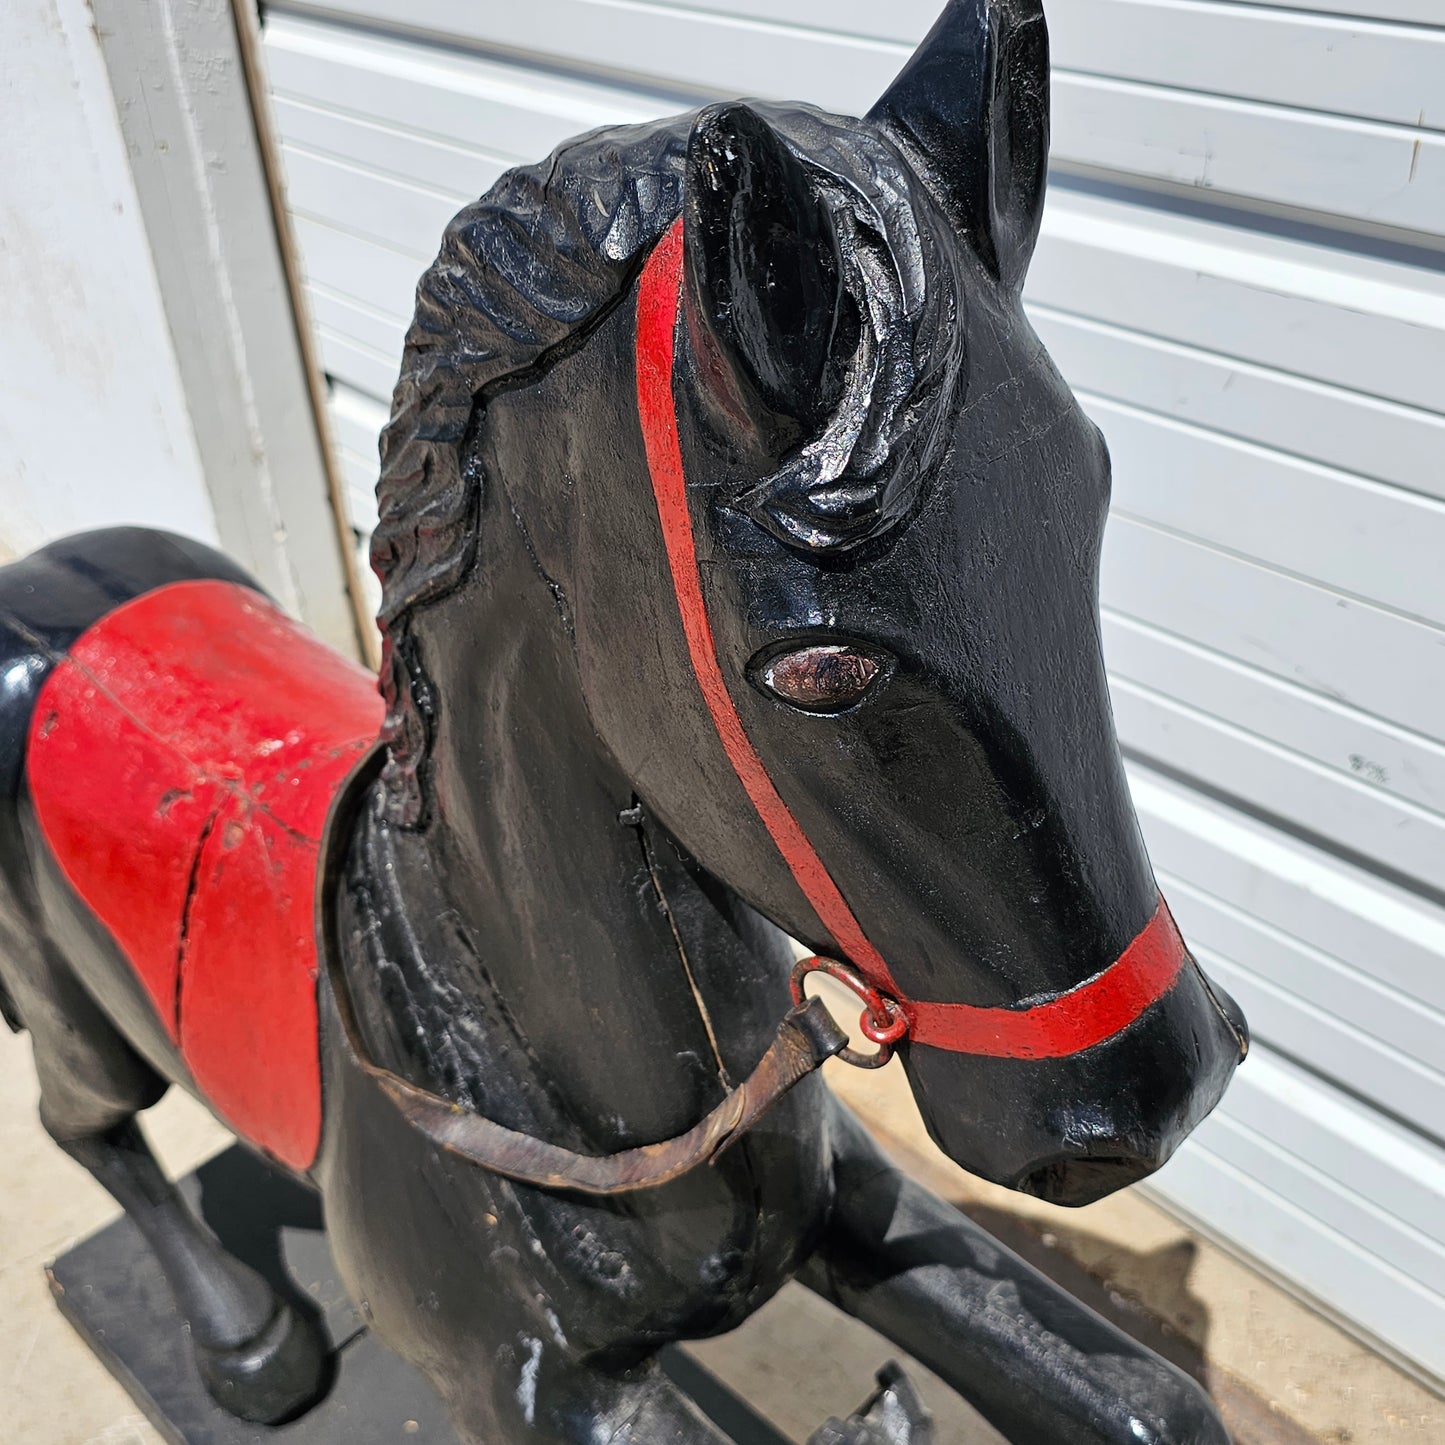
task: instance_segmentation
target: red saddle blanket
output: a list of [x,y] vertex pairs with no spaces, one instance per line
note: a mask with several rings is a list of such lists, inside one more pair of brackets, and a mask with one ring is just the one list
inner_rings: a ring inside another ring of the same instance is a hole
[[202,579],[165,586],[122,605],[89,628],[47,678],[31,722],[27,771],[38,822],[68,881],[115,938],[150,997],[202,1093],[240,1134],[292,1167],[305,1168],[315,1157],[322,1125],[316,989],[316,897],[321,839],[331,802],[344,779],[376,737],[384,711],[372,677],[324,645],[258,594],[234,584]]

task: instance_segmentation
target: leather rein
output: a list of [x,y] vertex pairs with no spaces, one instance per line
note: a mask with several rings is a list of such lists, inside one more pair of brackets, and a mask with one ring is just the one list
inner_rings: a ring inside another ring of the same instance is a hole
[[[819,956],[800,960],[791,976],[794,1004],[754,1071],[693,1128],[665,1141],[599,1156],[581,1153],[511,1129],[418,1087],[374,1062],[362,1040],[339,968],[331,968],[331,982],[344,1034],[356,1063],[411,1124],[442,1150],[491,1173],[541,1188],[610,1196],[658,1187],[710,1162],[760,1120],[795,1085],[833,1056],[862,1068],[879,1068],[903,1039],[951,1051],[1017,1059],[1058,1059],[1118,1034],[1172,987],[1189,955],[1161,897],[1154,916],[1116,962],[1076,988],[1028,1006],[1002,1008],[908,1000],[776,788],[742,725],[724,680],[704,600],[688,502],[673,391],[674,358],[682,276],[683,230],[680,218],[659,241],[641,272],[637,309],[636,372],[639,418],[672,580],[697,683],[734,771],[781,855],[819,919],[852,964]],[[805,979],[822,971],[852,991],[865,1005],[859,1028],[878,1048],[872,1055],[856,1052],[821,1000],[804,996]]]

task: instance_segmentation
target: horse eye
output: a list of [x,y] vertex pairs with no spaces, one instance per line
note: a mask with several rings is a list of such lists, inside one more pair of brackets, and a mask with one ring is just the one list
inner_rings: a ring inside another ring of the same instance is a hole
[[808,711],[823,713],[841,712],[860,700],[876,680],[884,666],[877,657],[856,647],[840,644],[810,646],[772,656],[758,667],[755,674],[765,689],[789,704]]

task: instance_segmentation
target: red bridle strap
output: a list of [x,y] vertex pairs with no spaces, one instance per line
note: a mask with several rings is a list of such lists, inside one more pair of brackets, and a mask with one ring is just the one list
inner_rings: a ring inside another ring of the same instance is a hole
[[684,231],[680,219],[661,239],[643,271],[638,299],[636,368],[639,411],[648,462],[675,593],[697,682],[730,762],[760,818],[815,912],[839,948],[880,987],[894,995],[898,992],[887,965],[868,939],[811,843],[779,794],[745,731],[722,675],[704,600],[688,503],[673,395],[674,340],[679,306]]
[[820,857],[780,794],[746,732],[723,677],[704,599],[686,487],[673,390],[674,351],[681,292],[684,227],[679,219],[657,244],[642,273],[637,308],[636,371],[639,417],[674,591],[697,683],[729,762],[798,885],[836,945],[874,986],[900,1003],[914,1041],[953,1051],[1012,1058],[1050,1058],[1081,1051],[1118,1033],[1169,989],[1188,956],[1163,900],[1151,921],[1112,966],[1077,988],[1033,1006],[1011,1009],[912,1001],[904,997],[884,959],[868,938]]
[[990,1008],[954,1003],[900,1001],[910,1024],[910,1035],[915,1042],[955,1052],[1010,1058],[1039,1059],[1066,1057],[1108,1040],[1132,1023],[1172,987],[1189,955],[1162,896],[1152,918],[1112,965],[1074,989],[1032,1005],[1014,1008]]

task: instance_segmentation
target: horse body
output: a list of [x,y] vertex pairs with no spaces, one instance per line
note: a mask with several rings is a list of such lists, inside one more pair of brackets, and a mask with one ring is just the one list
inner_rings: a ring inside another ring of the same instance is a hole
[[[918,1354],[1020,1442],[1221,1441],[1223,1429],[1198,1391],[893,1170],[813,1075],[710,1164],[654,1189],[600,1196],[512,1181],[445,1148],[377,1082],[380,1069],[434,1101],[587,1155],[610,1155],[686,1132],[751,1072],[791,1003],[788,935],[851,960],[913,1034],[899,1047],[930,1130],[966,1168],[1062,1203],[1084,1203],[1155,1169],[1218,1097],[1244,1047],[1243,1021],[1190,960],[1159,899],[1126,794],[1099,654],[1095,573],[1108,490],[1107,452],[1028,327],[1018,293],[1038,223],[1047,148],[1047,49],[1035,0],[955,0],[896,85],[862,122],[801,108],[732,106],[579,139],[541,166],[516,170],[454,222],[422,286],[384,451],[375,559],[384,584],[383,750],[344,790],[338,737],[321,748],[332,822],[305,834],[319,888],[315,1052],[321,1082],[319,1152],[278,1149],[263,1120],[243,1131],[319,1186],[342,1274],[380,1334],[433,1378],[469,1439],[712,1443],[722,1439],[655,1365],[660,1344],[733,1327],[794,1274]],[[249,1419],[296,1410],[320,1379],[315,1339],[250,1272],[218,1252],[161,1179],[132,1121],[170,1082],[206,1086],[133,947],[39,826],[34,709],[48,678],[116,608],[195,580],[252,586],[215,553],[149,532],[76,538],[0,573],[0,992],[35,1039],[46,1127],[138,1217],[176,1288],[211,1392]],[[182,886],[184,918],[204,914],[204,868]]]

